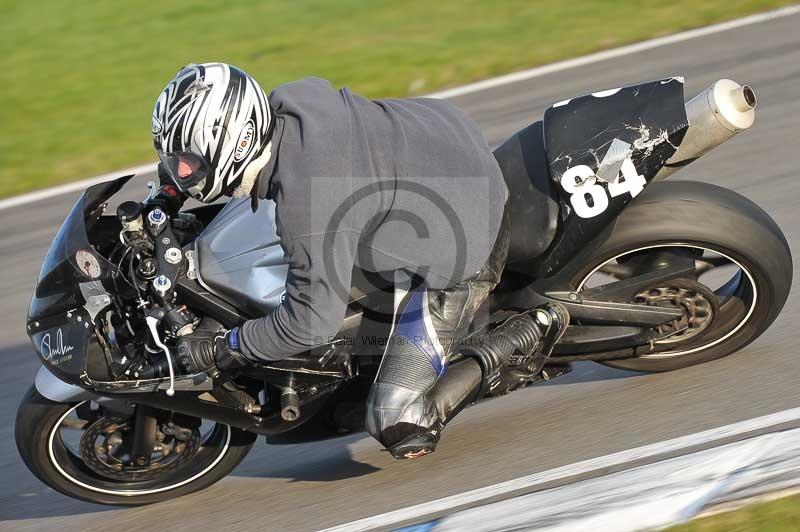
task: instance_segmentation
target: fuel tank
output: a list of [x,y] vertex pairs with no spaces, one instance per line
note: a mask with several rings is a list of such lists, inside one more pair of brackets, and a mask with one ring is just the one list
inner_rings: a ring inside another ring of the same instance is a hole
[[204,287],[224,300],[251,315],[260,316],[268,314],[279,304],[283,295],[288,267],[276,232],[275,205],[272,201],[262,200],[255,214],[250,207],[251,198],[232,199],[205,229],[195,242],[198,279]]

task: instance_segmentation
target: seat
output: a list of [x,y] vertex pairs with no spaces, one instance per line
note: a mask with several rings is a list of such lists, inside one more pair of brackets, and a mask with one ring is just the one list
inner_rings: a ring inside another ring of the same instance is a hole
[[499,164],[509,191],[509,198],[506,208],[510,217],[511,233],[507,269],[523,271],[527,269],[531,262],[545,252],[555,237],[558,223],[559,205],[556,191],[551,179],[544,147],[543,124],[539,120],[512,136],[494,151],[494,155]]

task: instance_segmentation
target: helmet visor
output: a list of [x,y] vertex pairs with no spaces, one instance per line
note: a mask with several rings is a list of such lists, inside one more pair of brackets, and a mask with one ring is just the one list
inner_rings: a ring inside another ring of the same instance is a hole
[[182,192],[194,195],[197,191],[201,190],[207,177],[211,172],[210,166],[206,159],[192,152],[185,152],[167,153],[158,151],[158,155],[167,172],[175,184]]

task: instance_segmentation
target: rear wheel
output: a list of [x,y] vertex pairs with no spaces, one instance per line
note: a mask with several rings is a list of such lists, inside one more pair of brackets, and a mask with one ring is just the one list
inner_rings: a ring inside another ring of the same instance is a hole
[[648,372],[673,370],[717,359],[739,350],[760,336],[779,314],[789,294],[793,271],[791,255],[785,237],[770,216],[748,199],[727,189],[704,183],[690,182],[654,183],[622,213],[610,234],[572,278],[572,285],[578,292],[661,268],[671,256],[693,261],[694,271],[691,275],[647,286],[632,295],[630,302],[678,308],[684,311],[684,317],[660,332],[663,338],[655,342],[650,351],[635,358],[606,361],[607,365],[623,369]]
[[68,404],[50,401],[31,387],[19,407],[15,430],[17,447],[28,468],[45,484],[69,496],[95,503],[119,505],[142,505],[180,496],[205,488],[227,475],[245,458],[255,439],[255,435],[217,423],[207,423],[197,419],[181,417],[160,416],[156,430],[158,438],[148,459],[138,463],[131,458],[136,419],[132,409],[128,412],[110,410],[105,406],[90,401]]

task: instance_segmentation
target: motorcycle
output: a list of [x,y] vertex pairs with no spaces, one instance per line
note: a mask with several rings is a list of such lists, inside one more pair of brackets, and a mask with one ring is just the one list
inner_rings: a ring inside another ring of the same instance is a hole
[[[16,416],[16,444],[26,465],[43,483],[71,497],[103,504],[140,505],[177,497],[205,488],[227,475],[244,459],[259,434],[270,444],[303,443],[362,431],[364,405],[390,333],[394,306],[393,287],[367,270],[356,276],[341,331],[304,354],[220,378],[178,372],[174,356],[177,339],[193,330],[201,319],[212,319],[229,328],[268,313],[280,304],[287,268],[275,229],[274,206],[266,200],[254,213],[247,199],[171,212],[150,201],[121,203],[114,214],[105,214],[109,203],[131,176],[87,188],[65,220],[45,258],[28,314],[27,331],[42,365]],[[613,367],[642,372],[672,371],[730,355],[759,337],[778,316],[789,294],[793,270],[789,246],[779,227],[765,211],[734,191],[706,183],[663,179],[752,125],[757,101],[752,88],[721,79],[686,103],[682,78],[670,78],[558,102],[542,118],[511,137],[494,151],[510,192],[511,243],[503,280],[488,298],[470,336],[478,338],[496,330],[508,316],[557,300],[570,310],[571,324],[548,360],[529,379],[530,384],[564,374],[572,361],[594,361]]]

